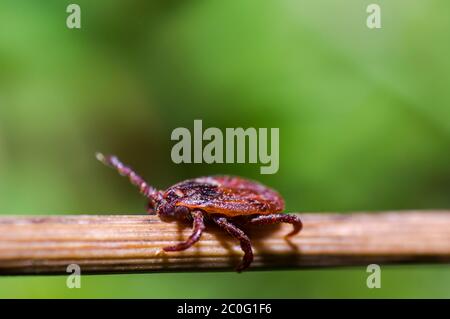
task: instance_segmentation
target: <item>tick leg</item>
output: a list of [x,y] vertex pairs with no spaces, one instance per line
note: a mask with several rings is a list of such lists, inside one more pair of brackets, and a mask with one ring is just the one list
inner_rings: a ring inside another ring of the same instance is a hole
[[241,263],[237,266],[236,270],[239,272],[249,267],[249,266],[253,260],[253,253],[251,244],[250,240],[246,234],[240,229],[236,226],[230,222],[224,217],[217,217],[213,216],[212,218],[214,222],[222,228],[226,230],[229,234],[239,240],[241,248],[244,252],[244,256]]
[[146,210],[149,215],[156,215],[155,206],[155,202],[152,200],[150,200],[146,205]]
[[248,224],[255,225],[271,224],[280,223],[288,223],[293,224],[294,228],[291,232],[286,235],[286,237],[290,237],[300,232],[303,226],[300,218],[294,215],[284,214],[270,214],[268,215],[260,215],[250,220]]
[[197,242],[200,238],[205,228],[203,214],[201,211],[195,211],[192,213],[193,221],[193,229],[192,233],[188,239],[184,242],[179,243],[175,245],[171,246],[164,247],[163,250],[168,252],[171,251],[181,251],[186,249],[190,247]]
[[157,190],[150,186],[143,178],[133,171],[133,169],[123,164],[117,157],[112,155],[108,156],[104,156],[101,152],[96,154],[97,159],[106,165],[116,169],[122,176],[128,177],[131,183],[139,188],[140,192],[146,197],[150,199],[150,206],[154,206],[155,202],[159,201],[160,194]]

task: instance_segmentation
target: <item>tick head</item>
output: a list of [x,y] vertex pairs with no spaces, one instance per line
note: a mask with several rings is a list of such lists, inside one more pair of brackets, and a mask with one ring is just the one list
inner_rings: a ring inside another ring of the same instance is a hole
[[185,220],[189,219],[190,215],[190,211],[187,207],[183,206],[178,206],[177,203],[179,198],[183,197],[183,193],[177,189],[170,189],[164,193],[156,208],[156,211],[159,217],[163,220],[169,221],[172,220]]
[[161,220],[165,221],[184,220],[189,220],[190,216],[190,212],[188,208],[184,206],[177,206],[172,203],[171,203],[164,201],[157,207],[156,211]]

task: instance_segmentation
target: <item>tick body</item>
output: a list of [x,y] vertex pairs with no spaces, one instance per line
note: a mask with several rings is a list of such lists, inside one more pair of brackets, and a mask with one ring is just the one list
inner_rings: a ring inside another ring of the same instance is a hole
[[227,232],[233,237],[239,241],[244,254],[242,261],[235,269],[239,272],[247,268],[253,260],[253,253],[250,239],[239,226],[243,224],[254,225],[271,224],[283,222],[293,224],[293,230],[285,236],[289,237],[299,233],[302,227],[302,222],[297,216],[279,213],[284,210],[284,200],[277,192],[257,182],[233,176],[219,176],[203,177],[187,180],[176,184],[163,191],[155,189],[129,167],[125,165],[115,156],[104,156],[98,153],[96,158],[105,164],[114,168],[122,175],[128,177],[131,183],[139,188],[140,192],[148,199],[147,211],[151,214],[156,214],[164,221],[177,220],[187,222],[192,222],[192,233],[187,240],[172,246],[164,247],[163,251],[172,252],[181,251],[187,249],[199,241],[207,223],[214,223]]

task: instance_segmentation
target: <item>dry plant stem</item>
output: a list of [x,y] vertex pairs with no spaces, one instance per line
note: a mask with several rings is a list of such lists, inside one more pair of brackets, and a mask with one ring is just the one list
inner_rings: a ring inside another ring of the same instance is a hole
[[[161,248],[185,239],[191,234],[190,225],[183,226],[179,224],[161,222],[156,216],[140,215],[121,215],[99,216],[78,215],[72,216],[18,217],[0,217],[0,274],[66,274],[66,267],[73,263],[80,265],[83,274],[92,273],[121,273],[232,270],[242,257],[239,243],[221,230],[209,224],[200,241],[184,252],[164,252]],[[299,214],[305,224],[302,232],[287,241],[283,236],[292,230],[292,225],[268,226],[255,226],[247,230],[253,243],[255,259],[249,270],[301,268],[362,265],[370,263],[450,263],[450,211],[405,211],[400,212],[337,214]]]

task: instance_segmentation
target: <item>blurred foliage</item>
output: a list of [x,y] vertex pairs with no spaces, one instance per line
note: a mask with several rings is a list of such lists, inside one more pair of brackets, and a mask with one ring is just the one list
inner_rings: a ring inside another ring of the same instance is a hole
[[[77,1],[82,10],[82,30],[70,30],[65,27],[67,1],[21,1],[3,0],[0,4],[0,214],[143,213],[144,201],[131,186],[93,159],[96,151],[114,153],[133,166],[156,186],[163,188],[185,178],[216,173],[237,174],[257,179],[278,189],[285,197],[288,211],[330,211],[450,208],[450,41],[449,2],[444,0],[376,1],[382,8],[382,30],[370,30],[365,26],[366,6],[374,1],[291,0],[169,1]],[[65,277],[24,277],[0,278],[0,297],[449,297],[450,272],[448,267],[384,267],[382,289],[374,291],[365,287],[366,269],[244,273],[164,274],[83,277],[82,290],[65,289]],[[194,119],[203,119],[204,127],[280,127],[280,169],[277,175],[259,175],[259,165],[230,164],[212,165],[175,165],[170,158],[170,131],[179,126],[192,128]]]

